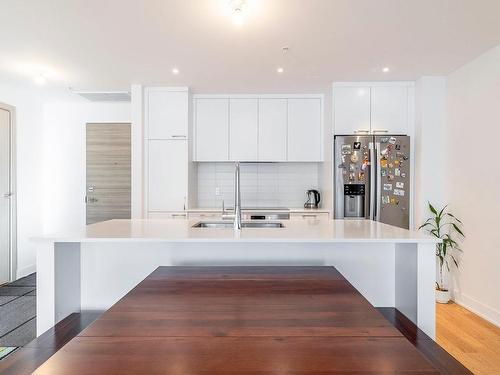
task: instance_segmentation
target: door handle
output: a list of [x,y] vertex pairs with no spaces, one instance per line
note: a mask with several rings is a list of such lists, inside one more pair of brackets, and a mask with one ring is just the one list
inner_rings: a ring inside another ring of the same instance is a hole
[[97,198],[85,196],[85,203],[95,203],[99,200]]
[[186,135],[172,135],[172,138],[186,138]]
[[3,194],[3,197],[5,198],[9,198],[13,195],[12,194],[11,192],[7,192]]

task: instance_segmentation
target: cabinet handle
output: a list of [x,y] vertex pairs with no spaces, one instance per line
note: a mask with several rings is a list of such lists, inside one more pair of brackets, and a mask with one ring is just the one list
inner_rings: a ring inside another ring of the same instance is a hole
[[172,135],[172,138],[186,138],[186,135]]
[[367,134],[371,131],[367,130],[356,130],[354,131],[355,135],[357,133],[367,133]]
[[371,132],[376,133],[386,133],[390,132],[388,130],[380,129],[378,130],[374,130]]
[[318,216],[314,214],[303,214],[302,217],[305,218],[315,218]]
[[188,215],[184,213],[179,213],[177,214],[172,214],[172,217],[184,217]]

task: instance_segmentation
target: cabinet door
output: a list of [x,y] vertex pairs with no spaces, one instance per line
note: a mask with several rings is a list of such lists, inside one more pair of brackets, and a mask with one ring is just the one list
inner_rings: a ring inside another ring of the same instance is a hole
[[230,160],[239,161],[257,161],[258,143],[258,99],[230,99],[230,105],[229,110],[230,114],[229,125],[229,132]]
[[370,132],[370,87],[334,87],[334,134],[339,135],[346,135],[368,133]]
[[260,99],[259,102],[258,152],[258,161],[287,161],[287,99]]
[[149,140],[148,145],[148,211],[184,210],[186,202],[188,189],[188,140]]
[[147,138],[152,139],[187,139],[188,135],[188,91],[173,91],[153,89],[147,92],[147,111],[146,115],[147,123]]
[[378,87],[376,86],[371,88],[371,131],[375,134],[395,134],[406,135],[408,131],[408,88],[397,86],[390,87],[386,86]]
[[288,99],[288,161],[302,162],[322,161],[321,144],[321,100],[314,98],[307,98],[303,99]]
[[229,99],[209,98],[196,99],[195,106],[196,135],[195,156],[195,161],[229,161]]

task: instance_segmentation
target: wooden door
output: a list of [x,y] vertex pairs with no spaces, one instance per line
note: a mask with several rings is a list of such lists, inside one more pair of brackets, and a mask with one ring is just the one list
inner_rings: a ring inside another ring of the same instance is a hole
[[86,223],[90,224],[111,219],[130,219],[131,215],[131,133],[130,124],[109,124],[87,124],[86,131]]

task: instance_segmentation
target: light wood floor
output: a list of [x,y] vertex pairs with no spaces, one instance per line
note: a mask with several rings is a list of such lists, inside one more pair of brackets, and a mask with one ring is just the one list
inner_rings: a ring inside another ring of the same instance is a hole
[[462,307],[453,303],[448,304],[437,304],[437,342],[441,346],[471,371],[476,374],[500,374],[500,328],[499,328]]

